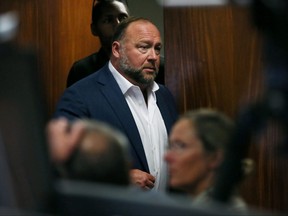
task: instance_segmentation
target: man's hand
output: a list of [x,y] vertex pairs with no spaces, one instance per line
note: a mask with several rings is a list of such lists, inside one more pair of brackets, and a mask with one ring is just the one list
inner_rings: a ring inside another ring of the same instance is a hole
[[155,181],[155,177],[150,174],[145,172],[138,169],[131,169],[130,172],[130,178],[132,183],[144,189],[149,190],[147,189],[152,189],[154,186]]
[[76,147],[80,139],[82,134],[83,134],[84,126],[81,122],[75,122],[74,124],[70,125],[67,119],[63,118],[59,118],[61,119],[52,120],[47,124],[47,128],[46,129],[48,142],[50,153],[51,160],[55,163],[62,163],[66,161]]

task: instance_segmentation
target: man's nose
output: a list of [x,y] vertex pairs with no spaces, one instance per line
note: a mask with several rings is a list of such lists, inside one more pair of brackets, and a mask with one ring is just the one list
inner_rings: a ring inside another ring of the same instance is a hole
[[149,54],[149,58],[152,59],[156,60],[158,57],[158,56],[155,50],[154,49],[150,49]]

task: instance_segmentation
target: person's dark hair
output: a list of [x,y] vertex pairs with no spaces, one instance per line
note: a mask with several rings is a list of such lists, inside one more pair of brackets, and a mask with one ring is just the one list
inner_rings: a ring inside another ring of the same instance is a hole
[[92,24],[97,22],[101,16],[103,11],[104,10],[108,7],[106,6],[110,6],[112,2],[116,1],[120,2],[124,4],[128,12],[128,6],[126,1],[124,0],[93,0],[92,9]]
[[[87,146],[82,148],[80,140],[78,147],[70,158],[65,165],[67,172],[67,177],[71,179],[102,183],[108,184],[123,185],[127,185],[130,183],[129,176],[129,169],[130,171],[129,163],[130,157],[128,147],[128,140],[123,134],[104,123],[96,121],[87,120],[83,120],[84,124],[86,125],[85,130],[83,137],[95,134],[97,134],[104,138],[105,142],[103,144],[105,147],[96,148],[91,146],[88,149]],[[97,140],[95,140],[95,145],[97,145]]]
[[153,22],[146,18],[140,17],[131,16],[121,22],[117,27],[115,31],[114,35],[112,39],[112,43],[114,41],[118,41],[122,40],[128,26],[132,23],[137,21],[141,21],[148,22],[153,24]]
[[227,146],[231,140],[233,133],[235,128],[234,123],[229,117],[222,113],[215,110],[209,109],[200,109],[198,110],[190,111],[181,116],[181,119],[186,119],[190,121],[191,125],[193,125],[197,131],[197,135],[202,142],[204,149],[208,152],[214,152],[221,148],[225,151]]

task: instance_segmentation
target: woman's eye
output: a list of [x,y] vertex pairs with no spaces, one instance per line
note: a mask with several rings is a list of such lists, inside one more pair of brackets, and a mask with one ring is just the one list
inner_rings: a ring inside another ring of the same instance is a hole
[[173,150],[177,150],[176,151],[187,149],[185,148],[187,147],[185,143],[179,142],[174,142],[176,143],[171,143],[169,147],[169,149],[173,151]]

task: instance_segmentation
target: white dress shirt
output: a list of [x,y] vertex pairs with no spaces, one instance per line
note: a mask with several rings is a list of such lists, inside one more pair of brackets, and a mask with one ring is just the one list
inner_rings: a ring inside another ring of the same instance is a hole
[[109,61],[109,68],[117,82],[128,104],[133,116],[137,126],[141,139],[145,153],[151,175],[153,175],[156,179],[154,189],[157,190],[165,190],[167,182],[167,166],[164,160],[164,152],[168,144],[168,137],[167,132],[164,121],[161,114],[159,109],[156,103],[157,99],[156,96],[155,91],[159,89],[158,83],[154,82],[153,85],[147,91],[147,105],[146,103],[143,94],[138,86],[136,86],[131,83],[118,72]]

